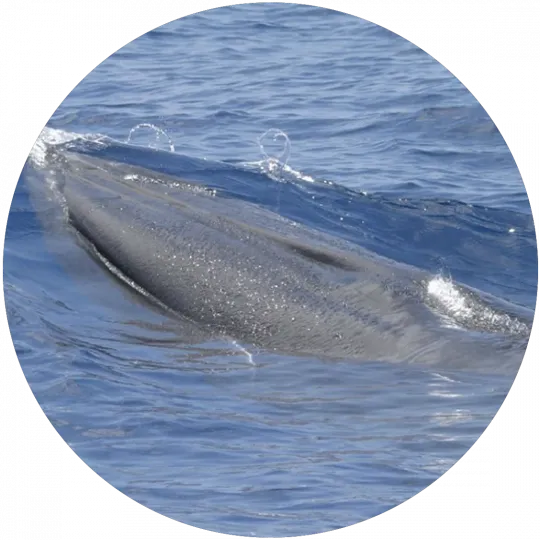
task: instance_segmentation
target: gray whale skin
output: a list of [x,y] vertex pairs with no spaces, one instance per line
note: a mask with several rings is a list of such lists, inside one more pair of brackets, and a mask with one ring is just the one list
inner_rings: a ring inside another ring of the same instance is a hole
[[217,335],[240,341],[244,346],[297,355],[312,355],[324,358],[418,362],[459,367],[519,367],[528,339],[532,318],[528,312],[461,285],[449,284],[466,302],[465,315],[429,292],[429,282],[437,278],[420,270],[394,262],[326,234],[308,228],[248,202],[220,196],[198,184],[153,171],[59,149],[50,161],[72,226],[87,239],[111,269],[139,287],[164,306],[212,330]]

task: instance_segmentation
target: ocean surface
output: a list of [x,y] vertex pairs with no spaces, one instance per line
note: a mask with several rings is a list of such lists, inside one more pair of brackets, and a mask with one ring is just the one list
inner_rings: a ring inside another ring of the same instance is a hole
[[149,32],[112,55],[77,86],[52,117],[22,172],[9,215],[4,256],[4,289],[11,332],[22,368],[38,401],[60,435],[93,470],[126,495],[166,516],[209,530],[245,536],[296,536],[336,529],[373,517],[412,497],[444,474],[477,440],[504,401],[519,365],[470,369],[416,364],[292,357],[225,342],[187,343],[175,331],[175,320],[117,280],[83,248],[61,219],[61,204],[52,196],[37,201],[30,196],[29,181],[42,175],[47,145],[72,143],[85,152],[104,152],[107,158],[193,178],[224,196],[250,201],[283,216],[357,244],[386,257],[465,284],[533,312],[536,299],[537,263],[535,232],[527,194],[515,163],[498,129],[468,90],[429,55],[390,31],[359,19],[320,8],[279,4],[257,4],[223,8],[190,16]]

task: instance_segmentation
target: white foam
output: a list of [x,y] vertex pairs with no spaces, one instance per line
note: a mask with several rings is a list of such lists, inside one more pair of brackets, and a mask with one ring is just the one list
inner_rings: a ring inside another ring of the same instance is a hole
[[468,303],[466,299],[455,286],[452,281],[441,276],[437,276],[428,283],[427,290],[428,294],[436,298],[436,299],[444,308],[449,313],[460,318],[470,318],[473,314],[473,309]]
[[45,167],[47,164],[47,152],[52,147],[60,145],[77,140],[85,140],[97,143],[108,137],[101,135],[75,133],[57,129],[45,127],[36,141],[29,155],[29,159],[34,166],[39,167]]
[[449,326],[453,326],[452,322],[466,327],[470,324],[483,329],[497,332],[501,331],[512,334],[525,335],[529,332],[528,326],[523,322],[505,313],[498,312],[474,297],[463,293],[449,278],[438,276],[430,280],[427,286],[427,293],[435,303],[436,308],[444,318],[451,318]]
[[52,146],[63,144],[81,137],[77,134],[51,128],[45,127],[36,141],[29,155],[29,159],[35,167],[45,167],[47,160],[46,158],[48,149]]

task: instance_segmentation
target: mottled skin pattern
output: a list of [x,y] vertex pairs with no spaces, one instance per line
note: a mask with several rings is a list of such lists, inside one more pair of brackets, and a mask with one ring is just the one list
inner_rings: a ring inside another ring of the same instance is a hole
[[[505,329],[477,328],[488,332],[474,332],[474,320],[466,331],[444,327],[439,313],[426,303],[426,284],[431,275],[375,255],[356,246],[307,228],[249,203],[221,196],[194,183],[144,169],[56,149],[50,161],[68,210],[69,222],[120,272],[166,306],[221,335],[240,341],[246,345],[285,353],[370,360],[413,361],[467,366],[481,363],[491,367],[510,362],[518,365],[523,355],[530,324],[526,321],[526,330],[521,336],[506,336]],[[486,299],[463,287],[464,294],[473,295],[479,309],[486,305]]]

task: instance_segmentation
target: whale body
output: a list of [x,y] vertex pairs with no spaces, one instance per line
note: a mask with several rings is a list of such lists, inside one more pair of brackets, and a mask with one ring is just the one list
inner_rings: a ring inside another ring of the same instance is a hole
[[[445,281],[421,270],[385,258],[346,241],[299,224],[249,202],[223,196],[197,182],[56,147],[49,155],[48,166],[55,178],[55,188],[61,194],[69,225],[85,238],[102,262],[112,271],[164,307],[189,318],[218,335],[241,341],[244,345],[283,353],[333,358],[419,362],[431,364],[446,362],[454,366],[469,366],[475,363],[493,367],[522,359],[530,331],[532,314],[465,286]],[[459,302],[442,298],[436,286],[451,288],[451,295],[458,295]]]

